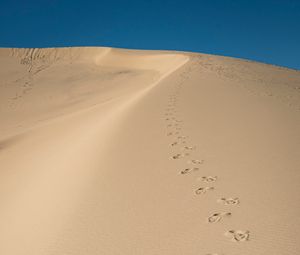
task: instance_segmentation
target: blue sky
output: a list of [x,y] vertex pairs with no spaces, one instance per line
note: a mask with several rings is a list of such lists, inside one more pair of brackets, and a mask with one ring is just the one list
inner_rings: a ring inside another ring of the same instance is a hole
[[0,47],[48,47],[71,46],[107,46],[140,49],[162,49],[192,51],[244,58],[293,68],[300,69],[300,0],[184,0],[143,0],[109,0],[105,1],[97,0],[75,0],[71,1],[57,0],[0,0]]

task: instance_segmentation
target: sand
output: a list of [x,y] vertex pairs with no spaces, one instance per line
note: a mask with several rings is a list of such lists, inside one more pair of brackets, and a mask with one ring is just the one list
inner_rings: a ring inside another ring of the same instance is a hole
[[201,255],[283,255],[300,254],[299,238],[300,234],[300,72],[255,62],[210,55],[169,51],[146,51],[93,47],[76,48],[22,49],[0,49],[0,254],[7,255],[134,255]]

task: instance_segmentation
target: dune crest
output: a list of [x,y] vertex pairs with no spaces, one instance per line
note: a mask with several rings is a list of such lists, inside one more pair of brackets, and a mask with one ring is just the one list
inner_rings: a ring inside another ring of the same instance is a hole
[[[159,53],[95,47],[87,47],[85,48],[60,48],[38,49],[0,49],[1,63],[5,68],[1,69],[0,74],[2,78],[1,95],[1,106],[0,117],[4,122],[1,129],[3,135],[7,132],[12,133],[13,129],[22,122],[31,122],[29,126],[40,118],[47,119],[93,105],[99,103],[118,98],[129,93],[136,93],[149,85],[159,81],[188,60],[188,56],[172,53]],[[13,111],[13,118],[7,112]]]

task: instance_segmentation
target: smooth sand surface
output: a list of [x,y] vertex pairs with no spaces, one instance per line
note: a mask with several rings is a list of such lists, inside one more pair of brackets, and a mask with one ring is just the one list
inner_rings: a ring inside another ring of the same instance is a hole
[[217,56],[181,52],[128,50],[96,47],[28,49],[0,49],[0,255],[185,255],[283,255],[300,254],[300,72],[259,63]]

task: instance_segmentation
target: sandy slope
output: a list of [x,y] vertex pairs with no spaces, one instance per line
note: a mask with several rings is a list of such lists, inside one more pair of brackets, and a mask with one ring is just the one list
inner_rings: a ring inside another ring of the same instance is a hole
[[0,239],[0,254],[10,255],[103,254],[149,254],[192,255],[196,254],[251,255],[282,255],[299,254],[300,216],[300,170],[300,72],[236,59],[199,54],[156,51],[136,51],[106,48],[62,48],[58,49],[0,49]]

